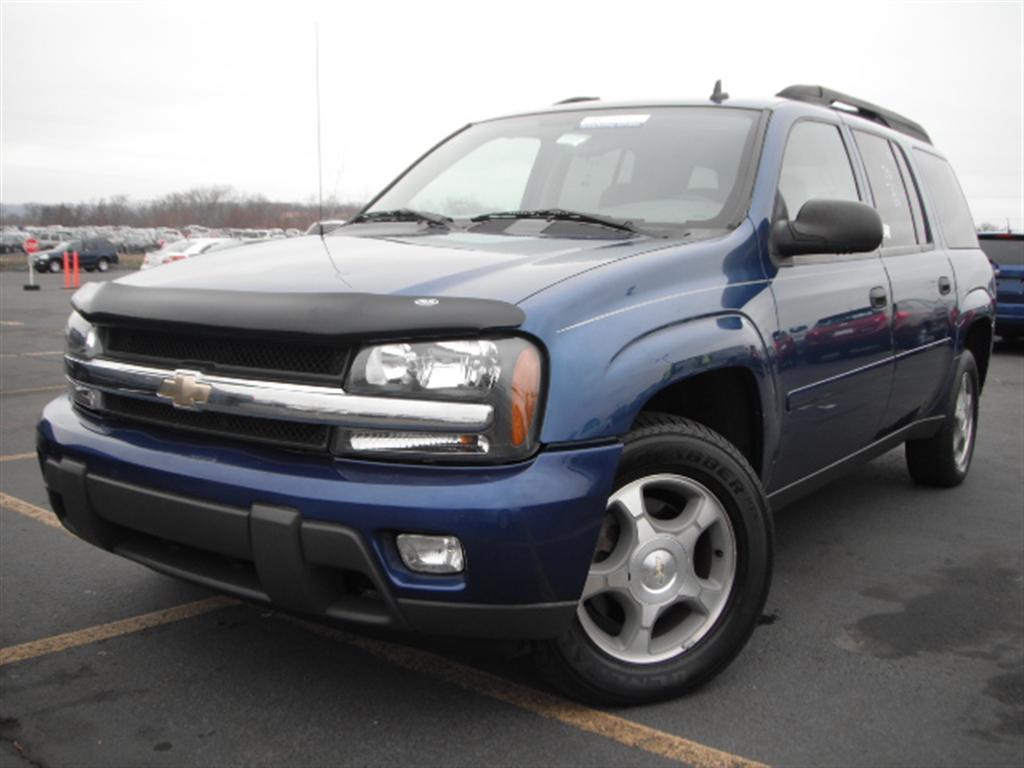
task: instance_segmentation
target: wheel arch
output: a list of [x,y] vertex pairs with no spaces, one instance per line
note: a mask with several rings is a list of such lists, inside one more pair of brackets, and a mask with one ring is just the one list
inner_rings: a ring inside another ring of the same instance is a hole
[[979,386],[984,387],[992,350],[994,331],[995,302],[991,294],[985,288],[977,288],[966,295],[960,307],[958,327],[959,351],[970,350],[978,366]]
[[753,322],[741,313],[727,313],[695,319],[661,329],[635,340],[617,353],[609,364],[608,380],[647,381],[647,386],[638,387],[629,409],[617,426],[620,435],[630,431],[642,413],[660,412],[691,419],[719,433],[737,447],[761,478],[771,463],[768,457],[777,439],[777,408],[767,351],[761,336]]

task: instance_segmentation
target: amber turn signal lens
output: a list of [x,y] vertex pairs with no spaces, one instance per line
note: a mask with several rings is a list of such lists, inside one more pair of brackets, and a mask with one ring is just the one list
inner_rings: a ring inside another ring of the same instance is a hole
[[535,414],[540,388],[540,362],[538,353],[534,348],[528,347],[519,354],[514,369],[511,388],[512,400],[511,442],[516,446],[522,445],[529,434]]

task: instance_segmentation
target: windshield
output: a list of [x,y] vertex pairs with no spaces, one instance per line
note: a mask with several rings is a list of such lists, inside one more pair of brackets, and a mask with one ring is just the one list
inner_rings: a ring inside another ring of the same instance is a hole
[[473,125],[441,145],[406,173],[369,208],[368,213],[406,209],[437,214],[459,220],[501,212],[547,209],[561,209],[624,219],[639,225],[720,228],[736,222],[745,214],[748,193],[745,170],[760,112],[741,108],[662,107],[644,109],[572,111],[503,119]]

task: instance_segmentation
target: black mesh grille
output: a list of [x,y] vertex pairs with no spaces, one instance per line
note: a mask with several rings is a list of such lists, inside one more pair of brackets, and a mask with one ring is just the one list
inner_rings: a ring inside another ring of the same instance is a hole
[[206,433],[229,438],[308,450],[326,451],[329,439],[330,427],[323,425],[301,423],[210,412],[188,411],[167,404],[106,393],[103,399],[103,409],[106,413],[135,421],[140,421],[176,429]]
[[343,346],[233,338],[119,327],[110,327],[106,333],[106,350],[110,357],[151,360],[177,367],[195,364],[201,367],[205,364],[220,368],[338,377],[344,373],[348,350]]

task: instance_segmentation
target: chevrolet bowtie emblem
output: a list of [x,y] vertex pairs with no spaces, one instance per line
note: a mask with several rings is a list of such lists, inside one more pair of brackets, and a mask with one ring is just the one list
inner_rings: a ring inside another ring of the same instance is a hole
[[159,397],[170,399],[174,406],[182,408],[191,408],[208,402],[212,389],[210,385],[202,383],[198,380],[201,375],[197,372],[177,371],[173,378],[162,380],[157,393]]

